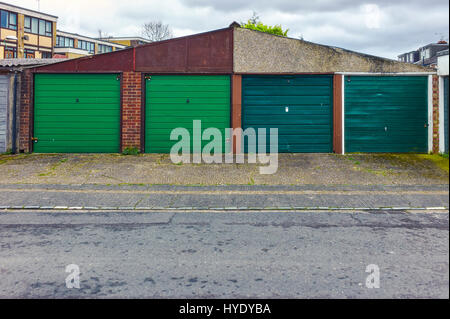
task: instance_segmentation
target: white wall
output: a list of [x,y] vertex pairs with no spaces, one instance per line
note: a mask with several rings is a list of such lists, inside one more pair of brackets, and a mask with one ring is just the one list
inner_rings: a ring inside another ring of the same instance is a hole
[[448,55],[440,56],[438,58],[438,75],[442,76],[447,75],[449,75],[449,55],[447,54]]
[[6,152],[7,148],[7,137],[8,125],[7,127],[8,119],[8,107],[9,81],[10,83],[9,75],[0,75],[0,153]]
[[444,81],[443,76],[449,76],[449,54],[442,56],[438,56],[438,60],[437,64],[438,64],[439,86],[439,151],[444,153],[445,149],[445,141],[444,118]]

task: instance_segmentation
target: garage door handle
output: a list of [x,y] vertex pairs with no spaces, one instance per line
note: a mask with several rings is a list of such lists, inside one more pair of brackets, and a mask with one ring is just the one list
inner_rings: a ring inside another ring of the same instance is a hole
[[32,142],[38,143],[36,142],[38,142],[38,138],[34,137],[31,138]]

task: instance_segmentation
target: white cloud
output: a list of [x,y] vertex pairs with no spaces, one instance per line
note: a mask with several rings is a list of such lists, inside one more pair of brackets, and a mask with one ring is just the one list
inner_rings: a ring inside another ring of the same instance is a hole
[[[449,5],[448,0],[331,0],[213,0],[76,0],[71,2],[60,0],[41,0],[41,11],[59,16],[58,29],[96,37],[99,29],[110,35],[121,36],[141,35],[141,25],[149,21],[160,20],[170,25],[176,37],[226,27],[233,21],[245,21],[251,16],[253,11],[257,11],[262,21],[268,24],[280,24],[289,30],[288,36],[296,38],[303,34],[305,40],[342,47],[348,49],[391,58],[395,58],[398,54],[415,49],[419,46],[439,40],[442,33],[448,40],[449,18]],[[37,10],[37,0],[8,0],[9,3]]]
[[366,27],[370,29],[376,29],[380,28],[381,12],[379,7],[375,4],[366,4],[361,6],[361,9],[364,15],[365,23]]

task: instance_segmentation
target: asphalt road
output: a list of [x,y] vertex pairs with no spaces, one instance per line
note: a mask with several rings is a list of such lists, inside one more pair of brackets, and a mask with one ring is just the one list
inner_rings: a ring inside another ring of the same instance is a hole
[[[298,213],[287,212],[269,213],[79,213],[59,212],[45,213],[30,212],[0,212],[0,298],[70,298],[74,297],[117,298],[127,297],[164,298],[372,298],[449,298],[449,213],[427,212],[383,212],[379,211],[355,213],[330,212]],[[374,263],[379,269],[379,288],[366,288],[366,267]],[[80,288],[66,288],[66,276],[76,275],[76,271],[66,272],[66,266],[76,264],[80,271]]]

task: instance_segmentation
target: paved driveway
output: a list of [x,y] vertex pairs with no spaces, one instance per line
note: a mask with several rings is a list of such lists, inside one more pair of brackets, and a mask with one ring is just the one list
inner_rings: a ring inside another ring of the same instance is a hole
[[279,154],[278,171],[272,175],[259,175],[259,164],[189,164],[177,165],[172,163],[168,155],[148,154],[136,156],[124,156],[116,154],[58,154],[54,155],[22,154],[20,155],[0,155],[0,184],[22,183],[29,184],[105,184],[116,185],[120,184],[185,185],[437,185],[448,184],[449,179],[448,168],[448,160],[436,155],[400,154],[354,154],[345,156],[333,154]]

